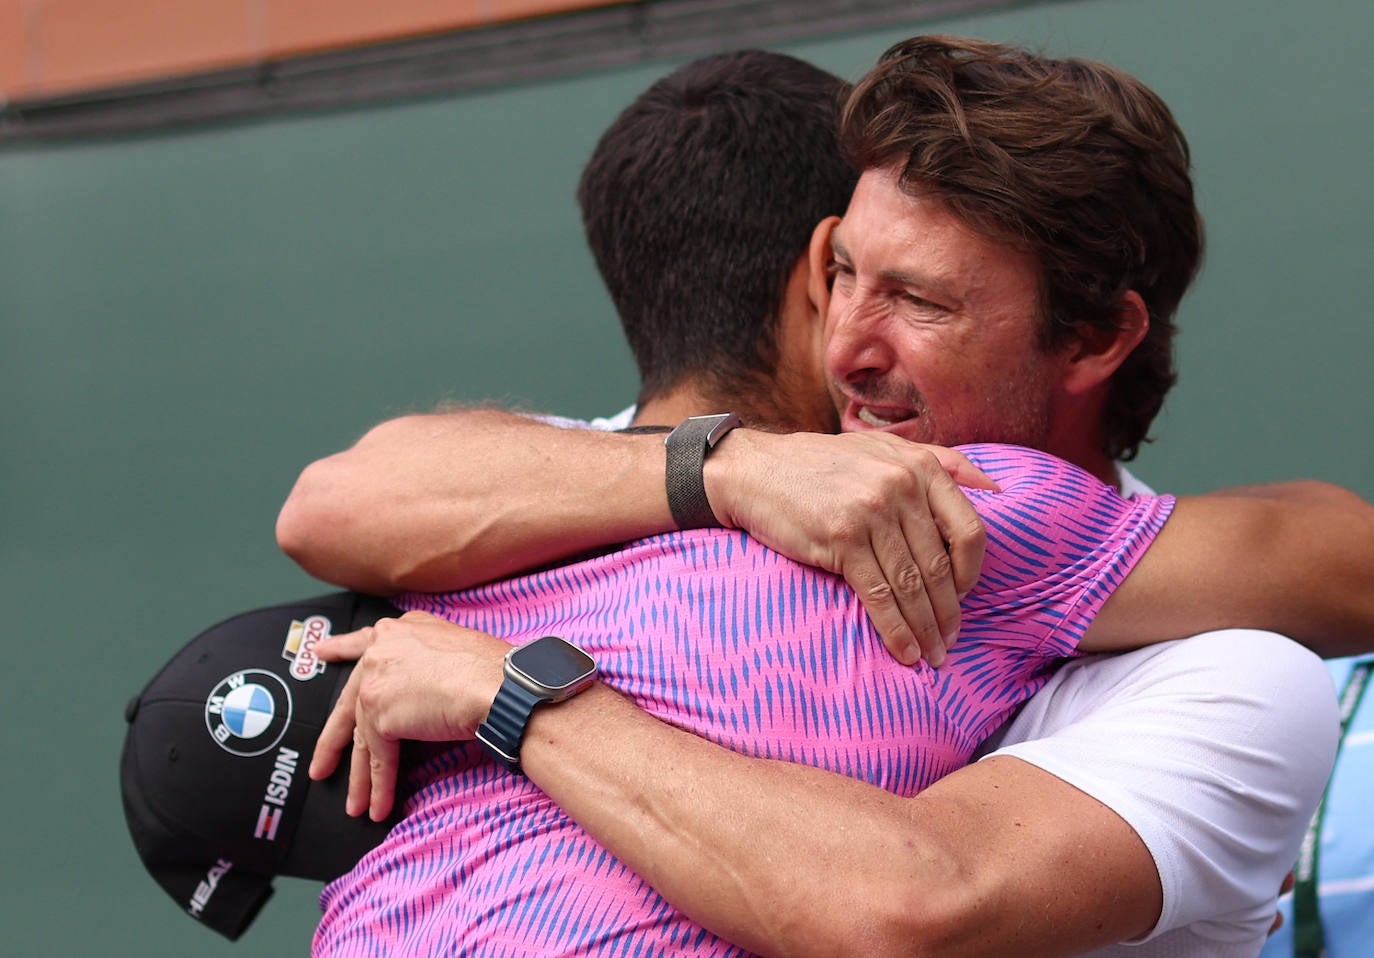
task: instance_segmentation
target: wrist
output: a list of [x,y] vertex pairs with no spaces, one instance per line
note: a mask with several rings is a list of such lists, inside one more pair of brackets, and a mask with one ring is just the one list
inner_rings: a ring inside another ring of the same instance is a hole
[[767,442],[768,434],[754,429],[742,427],[732,430],[729,443],[721,443],[705,461],[703,469],[703,483],[713,511],[722,528],[743,528],[738,504],[748,501],[747,481],[749,464],[758,460],[760,442]]
[[474,675],[462,675],[456,670],[450,673],[451,678],[450,701],[461,703],[463,727],[470,730],[470,738],[485,719],[504,681],[504,660],[511,646],[503,641],[499,646],[494,645],[480,653],[480,665],[473,670]]
[[666,457],[665,482],[668,503],[676,528],[683,530],[722,526],[720,515],[711,501],[704,479],[705,465],[720,443],[742,423],[734,412],[689,417],[672,430],[665,440]]
[[477,728],[477,738],[489,755],[514,773],[520,771],[522,745],[529,725],[538,710],[564,702],[589,688],[596,675],[596,662],[581,649],[560,637],[549,635],[510,650],[504,658],[502,682],[483,721]]

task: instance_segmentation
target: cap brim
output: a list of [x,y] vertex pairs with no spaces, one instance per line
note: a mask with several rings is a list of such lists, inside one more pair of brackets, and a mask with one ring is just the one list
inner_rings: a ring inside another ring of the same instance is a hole
[[[328,882],[349,870],[385,837],[394,820],[378,823],[345,814],[348,756],[328,782],[311,782],[306,773],[317,736],[345,685],[352,666],[311,662],[298,641],[301,624],[322,616],[334,634],[355,630],[400,612],[384,599],[343,592],[249,611],[207,628],[173,656],[129,707],[129,728],[121,763],[121,782],[126,818],[138,852],[150,874],[190,914],[231,939],[242,933],[271,894],[271,879],[278,875]],[[228,677],[247,675],[263,687],[269,702],[258,738],[229,738],[215,712],[215,703]],[[280,815],[280,826],[263,836],[262,815]]]

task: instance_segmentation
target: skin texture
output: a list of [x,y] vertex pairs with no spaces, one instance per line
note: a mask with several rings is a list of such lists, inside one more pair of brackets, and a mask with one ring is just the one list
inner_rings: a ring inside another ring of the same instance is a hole
[[[1160,914],[1162,892],[1150,853],[1123,819],[1089,796],[1017,758],[994,758],[959,771],[914,798],[903,798],[815,769],[745,758],[658,723],[607,689],[598,688],[570,702],[537,711],[522,752],[525,772],[579,822],[686,914],[728,939],[767,955],[872,953],[930,955],[1070,954],[1145,933]],[[1359,499],[1320,483],[1306,483],[1184,499],[1154,545],[1095,620],[1085,645],[1098,649],[1224,623],[1252,607],[1257,616],[1285,616],[1314,635],[1369,635],[1374,607],[1351,610],[1348,596],[1374,597],[1374,526]],[[500,685],[504,641],[417,612],[326,642],[319,652],[329,662],[361,657],[312,759],[311,777],[326,777],[352,743],[349,813],[383,818],[391,811],[402,740],[470,739]],[[1303,579],[1280,574],[1292,558]],[[1253,557],[1249,565],[1227,560],[1238,553]]]
[[[1149,852],[1126,823],[1100,803],[1017,758],[994,757],[958,771],[913,798],[901,798],[859,782],[802,766],[743,757],[658,723],[602,686],[568,702],[536,711],[522,749],[523,770],[573,817],[684,912],[725,937],[762,954],[1065,955],[1142,934],[1154,923],[1161,906],[1159,884]],[[330,638],[319,650],[329,662],[364,655],[344,694],[357,716],[349,808],[386,814],[400,739],[470,737],[499,685],[504,642],[421,613],[410,613],[358,633]],[[1273,689],[1288,688],[1294,667],[1330,684],[1314,658],[1292,660],[1286,640],[1269,636],[1254,647],[1263,671],[1274,676]],[[327,774],[331,755],[317,750],[310,774]],[[1269,863],[1276,888],[1287,863]],[[328,732],[349,739],[345,725]]]
[[[1352,494],[1323,483],[1305,482],[1250,487],[1222,494],[1179,498],[1170,519],[1138,563],[1103,605],[1078,646],[1082,652],[1118,651],[1222,628],[1281,630],[1340,655],[1368,648],[1374,632],[1374,510]],[[328,661],[362,657],[319,740],[312,777],[328,776],[352,738],[355,723],[372,750],[373,765],[363,764],[364,751],[353,754],[355,788],[350,790],[349,813],[384,818],[390,810],[401,738],[439,741],[469,739],[500,684],[500,660],[508,647],[500,640],[419,612],[401,617],[408,629],[389,619],[329,644]],[[382,638],[410,640],[412,654],[377,649],[373,643]],[[437,677],[440,688],[406,686]],[[377,711],[390,711],[391,717],[378,726]]]
[[1037,343],[1037,269],[1030,257],[1012,253],[967,228],[935,199],[908,197],[891,171],[869,171],[861,177],[845,219],[828,221],[829,256],[825,269],[831,294],[826,319],[826,356],[832,394],[845,431],[882,429],[912,441],[952,445],[977,439],[1044,448],[1062,357],[1042,352]]
[[[525,772],[679,908],[726,937],[762,954],[847,954],[940,955],[1061,954],[1145,932],[1160,910],[1158,882],[1134,880],[1154,869],[1148,852],[1127,825],[1099,803],[1016,759],[990,760],[956,773],[912,799],[900,798],[855,780],[788,763],[748,759],[656,722],[613,693],[599,686],[567,703],[537,712],[521,751]],[[370,680],[349,685],[359,714],[348,807],[355,813],[385,805],[395,778],[395,745],[402,738],[471,738],[499,684],[503,642],[419,612],[356,633],[333,637],[321,647],[331,662],[361,654]],[[1065,870],[1072,863],[1071,879],[1061,884],[1025,878]],[[777,815],[779,797],[799,802],[805,814]],[[328,762],[318,750],[310,774],[327,774]],[[1111,888],[1109,909],[1101,915],[1102,888]],[[447,702],[442,713],[424,704]],[[653,762],[624,757],[649,754]]]
[[1038,265],[1028,255],[971,230],[934,197],[909,195],[891,169],[864,171],[844,219],[831,218],[819,224],[811,245],[812,295],[825,322],[828,384],[845,432],[883,430],[913,441],[949,445],[985,441],[1007,442],[1044,450],[1082,467],[1110,485],[1116,483],[1116,466],[1103,452],[1102,420],[1111,377],[1148,331],[1148,310],[1133,290],[1122,298],[1115,331],[1076,338],[1054,352],[1039,345]]

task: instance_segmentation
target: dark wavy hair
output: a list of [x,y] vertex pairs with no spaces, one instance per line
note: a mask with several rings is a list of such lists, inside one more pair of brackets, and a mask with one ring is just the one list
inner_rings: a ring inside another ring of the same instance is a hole
[[689,376],[700,377],[706,391],[728,396],[771,391],[778,361],[776,321],[789,274],[822,218],[844,213],[858,175],[841,157],[837,135],[839,108],[850,87],[839,78],[791,56],[759,50],[744,50],[696,59],[657,82],[622,112],[601,138],[581,177],[578,194],[587,240],[617,310],[641,376],[640,402],[664,393]]
[[1051,59],[1007,46],[963,38],[926,35],[894,45],[855,87],[843,110],[840,139],[846,158],[859,169],[895,168],[907,192],[937,197],[974,231],[1032,254],[1041,270],[1042,346],[1053,349],[1091,329],[1116,328],[1122,296],[1131,289],[1140,295],[1149,311],[1150,331],[1113,377],[1104,423],[1106,454],[1125,461],[1134,458],[1176,377],[1172,352],[1175,311],[1200,266],[1204,229],[1193,198],[1188,144],[1166,104],[1138,80],[1103,64],[1077,59]]

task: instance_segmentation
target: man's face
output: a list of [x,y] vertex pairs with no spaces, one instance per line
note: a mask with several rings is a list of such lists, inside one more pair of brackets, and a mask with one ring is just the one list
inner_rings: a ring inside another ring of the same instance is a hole
[[1065,372],[1061,354],[1043,352],[1038,343],[1038,270],[1032,258],[971,231],[935,198],[913,198],[901,189],[894,170],[869,170],[861,176],[846,215],[830,231],[830,293],[826,316],[826,364],[830,388],[845,431],[881,429],[915,441],[951,445],[975,441],[1001,441],[1039,448],[1045,447],[1056,390]]

